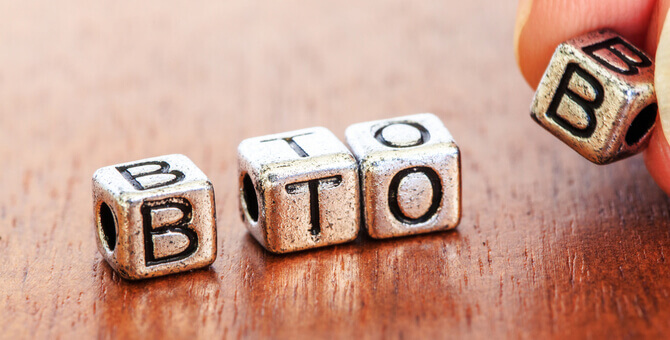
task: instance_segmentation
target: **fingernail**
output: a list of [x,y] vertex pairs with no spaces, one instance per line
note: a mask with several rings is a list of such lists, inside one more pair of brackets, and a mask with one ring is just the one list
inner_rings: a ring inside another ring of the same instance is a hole
[[668,24],[668,17],[666,17],[661,33],[656,53],[655,78],[655,89],[658,103],[661,126],[667,141],[670,143],[669,135],[670,137],[670,24]]
[[519,45],[520,37],[522,33],[524,27],[530,15],[532,6],[534,0],[519,0],[517,12],[517,16],[515,25],[514,38],[514,51],[516,59],[518,64],[521,65],[519,53]]

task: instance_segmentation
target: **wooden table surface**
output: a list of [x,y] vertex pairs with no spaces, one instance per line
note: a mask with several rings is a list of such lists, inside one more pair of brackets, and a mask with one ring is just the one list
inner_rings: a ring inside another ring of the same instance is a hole
[[[648,175],[640,156],[606,166],[592,165],[535,124],[527,113],[532,93],[517,71],[511,45],[516,1],[234,1],[222,2],[154,1],[122,2],[62,1],[1,1],[0,6],[0,338],[8,338],[309,338],[532,338],[670,337],[670,272],[665,253],[670,250],[670,202]],[[353,243],[283,256],[272,255],[260,248],[245,230],[238,213],[236,146],[244,138],[319,125],[327,127],[341,138],[349,123],[429,111],[440,116],[461,146],[463,166],[463,219],[456,231],[380,241],[362,235]],[[216,187],[219,259],[208,269],[140,282],[122,281],[101,258],[94,241],[91,176],[98,167],[169,153],[185,153],[208,175]]]

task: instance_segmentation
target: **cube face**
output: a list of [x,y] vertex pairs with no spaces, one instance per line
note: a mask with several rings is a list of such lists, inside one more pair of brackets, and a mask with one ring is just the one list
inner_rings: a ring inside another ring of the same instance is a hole
[[418,114],[391,119],[355,124],[346,129],[346,140],[359,163],[363,201],[363,214],[368,234],[374,238],[386,238],[424,233],[455,228],[459,224],[461,213],[461,195],[460,152],[449,132],[434,114]]
[[604,30],[587,34],[561,44],[557,49],[539,85],[531,106],[531,117],[546,129],[592,162],[599,164],[606,164],[632,155],[642,150],[646,145],[653,129],[657,113],[656,98],[653,85],[654,77],[654,66],[650,58],[641,51],[612,31]]
[[167,155],[98,169],[93,176],[93,191],[96,232],[98,249],[110,266],[126,279],[139,279],[159,276],[204,267],[214,262],[216,255],[216,227],[215,204],[213,188],[206,176],[184,155]]
[[347,242],[356,238],[359,230],[359,187],[357,166],[355,159],[343,144],[326,128],[311,128],[296,131],[244,140],[238,147],[241,216],[249,231],[265,249],[275,253],[284,253]]

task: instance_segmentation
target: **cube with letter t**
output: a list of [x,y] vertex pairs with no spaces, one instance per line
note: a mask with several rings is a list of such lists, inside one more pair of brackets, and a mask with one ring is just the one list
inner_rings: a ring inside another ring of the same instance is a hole
[[247,139],[241,142],[238,148],[240,201],[242,218],[250,232],[263,247],[274,253],[284,253],[346,242],[356,239],[359,229],[359,186],[356,160],[343,143],[327,129],[319,127]]

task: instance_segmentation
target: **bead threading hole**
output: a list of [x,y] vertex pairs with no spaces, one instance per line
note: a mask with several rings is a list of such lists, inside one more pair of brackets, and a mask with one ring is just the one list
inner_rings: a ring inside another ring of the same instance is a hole
[[245,174],[243,181],[243,190],[242,195],[244,202],[244,207],[246,211],[249,218],[254,222],[258,220],[259,211],[258,210],[258,204],[256,192],[252,181],[249,175]]
[[635,118],[631,124],[626,134],[625,138],[625,142],[630,146],[636,144],[647,134],[654,124],[656,119],[658,109],[657,104],[651,104],[642,110]]
[[110,251],[114,251],[116,244],[117,240],[116,221],[113,213],[110,208],[107,204],[103,202],[100,206],[99,211],[99,221],[100,225],[103,235],[103,242]]

